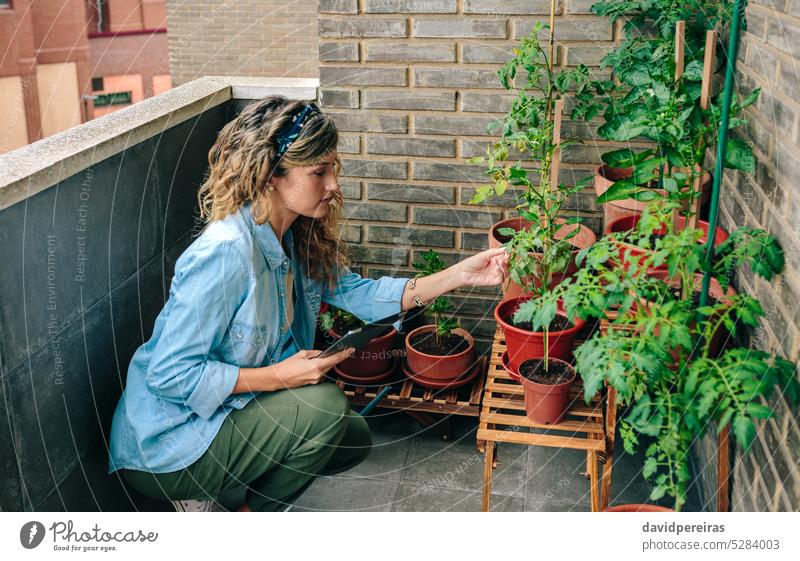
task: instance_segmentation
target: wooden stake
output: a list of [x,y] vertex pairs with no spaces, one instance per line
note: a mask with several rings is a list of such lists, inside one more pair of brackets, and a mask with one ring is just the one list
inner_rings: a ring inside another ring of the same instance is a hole
[[[716,34],[714,30],[708,30],[706,34],[701,92],[700,106],[703,110],[708,109],[710,98],[712,74],[715,61]],[[688,222],[688,227],[693,229],[696,225],[702,195],[701,191],[702,187],[703,165],[696,165],[695,172],[697,175],[694,179],[692,188],[696,196],[693,200],[690,210],[690,216]]]
[[681,78],[684,71],[684,66],[685,32],[685,21],[681,20],[676,23],[675,50],[675,64],[676,62],[675,77],[676,82]]
[[555,55],[554,38],[555,15],[556,7],[556,0],[550,0],[550,13],[549,28],[550,32],[549,37],[549,69],[552,74],[554,63],[554,53]]
[[[551,189],[557,189],[558,183],[559,164],[560,158],[561,126],[563,109],[564,102],[562,98],[555,101],[553,119],[554,126],[553,133],[553,140],[554,148],[551,167]],[[550,207],[550,202],[548,198],[548,210]]]
[[730,435],[730,424],[719,433],[718,464],[717,501],[717,512],[729,512],[729,485],[730,463],[729,451]]
[[[675,71],[674,80],[677,82],[682,76],[684,71],[685,31],[685,21],[681,20],[676,22],[675,39]],[[677,209],[672,212],[672,219],[673,231],[677,231],[677,226],[679,214]],[[669,176],[672,172],[669,163],[665,164],[666,171],[665,175]]]

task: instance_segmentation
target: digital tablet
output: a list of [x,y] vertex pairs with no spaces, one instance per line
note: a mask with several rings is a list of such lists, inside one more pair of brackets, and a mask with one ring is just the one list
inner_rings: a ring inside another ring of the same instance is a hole
[[367,345],[372,339],[384,335],[392,330],[395,322],[400,321],[405,317],[406,311],[401,312],[384,318],[376,322],[365,325],[360,328],[350,331],[336,341],[314,358],[324,358],[351,347],[357,350],[361,349]]

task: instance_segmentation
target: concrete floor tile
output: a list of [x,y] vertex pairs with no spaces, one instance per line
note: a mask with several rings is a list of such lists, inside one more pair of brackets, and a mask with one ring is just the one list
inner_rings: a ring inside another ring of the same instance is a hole
[[392,507],[399,483],[395,482],[366,479],[351,479],[339,477],[318,477],[296,502],[292,506],[290,511],[389,511]]
[[[458,435],[458,439],[448,442],[421,437],[415,438],[401,482],[468,491],[478,491],[482,489],[484,456],[476,450],[475,431]],[[504,454],[500,457],[501,462],[493,476],[493,491],[503,494],[523,496],[525,487],[526,461],[527,451],[525,446],[506,445]]]
[[[482,493],[411,484],[401,484],[398,490],[392,510],[398,512],[479,512],[481,508]],[[519,497],[511,497],[500,495],[492,495],[490,503],[490,510],[509,512],[521,511],[523,506],[523,499]]]

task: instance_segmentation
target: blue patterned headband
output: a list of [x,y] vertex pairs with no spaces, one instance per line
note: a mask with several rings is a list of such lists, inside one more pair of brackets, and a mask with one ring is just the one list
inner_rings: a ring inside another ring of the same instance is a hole
[[307,104],[300,112],[293,117],[290,125],[287,130],[277,134],[275,140],[277,147],[276,160],[281,158],[286,152],[291,145],[300,135],[305,124],[306,119],[311,115],[319,111],[312,106]]

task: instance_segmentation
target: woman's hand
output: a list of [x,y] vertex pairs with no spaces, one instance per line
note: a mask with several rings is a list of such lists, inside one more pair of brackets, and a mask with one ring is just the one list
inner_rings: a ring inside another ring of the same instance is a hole
[[348,348],[325,358],[314,358],[322,352],[318,350],[301,350],[288,358],[271,366],[270,370],[274,371],[275,383],[274,390],[305,386],[319,383],[324,376],[332,367],[350,357],[354,352],[354,348]]
[[460,277],[463,286],[492,286],[504,282],[508,277],[508,265],[509,255],[503,247],[487,250],[465,259],[454,266]]

